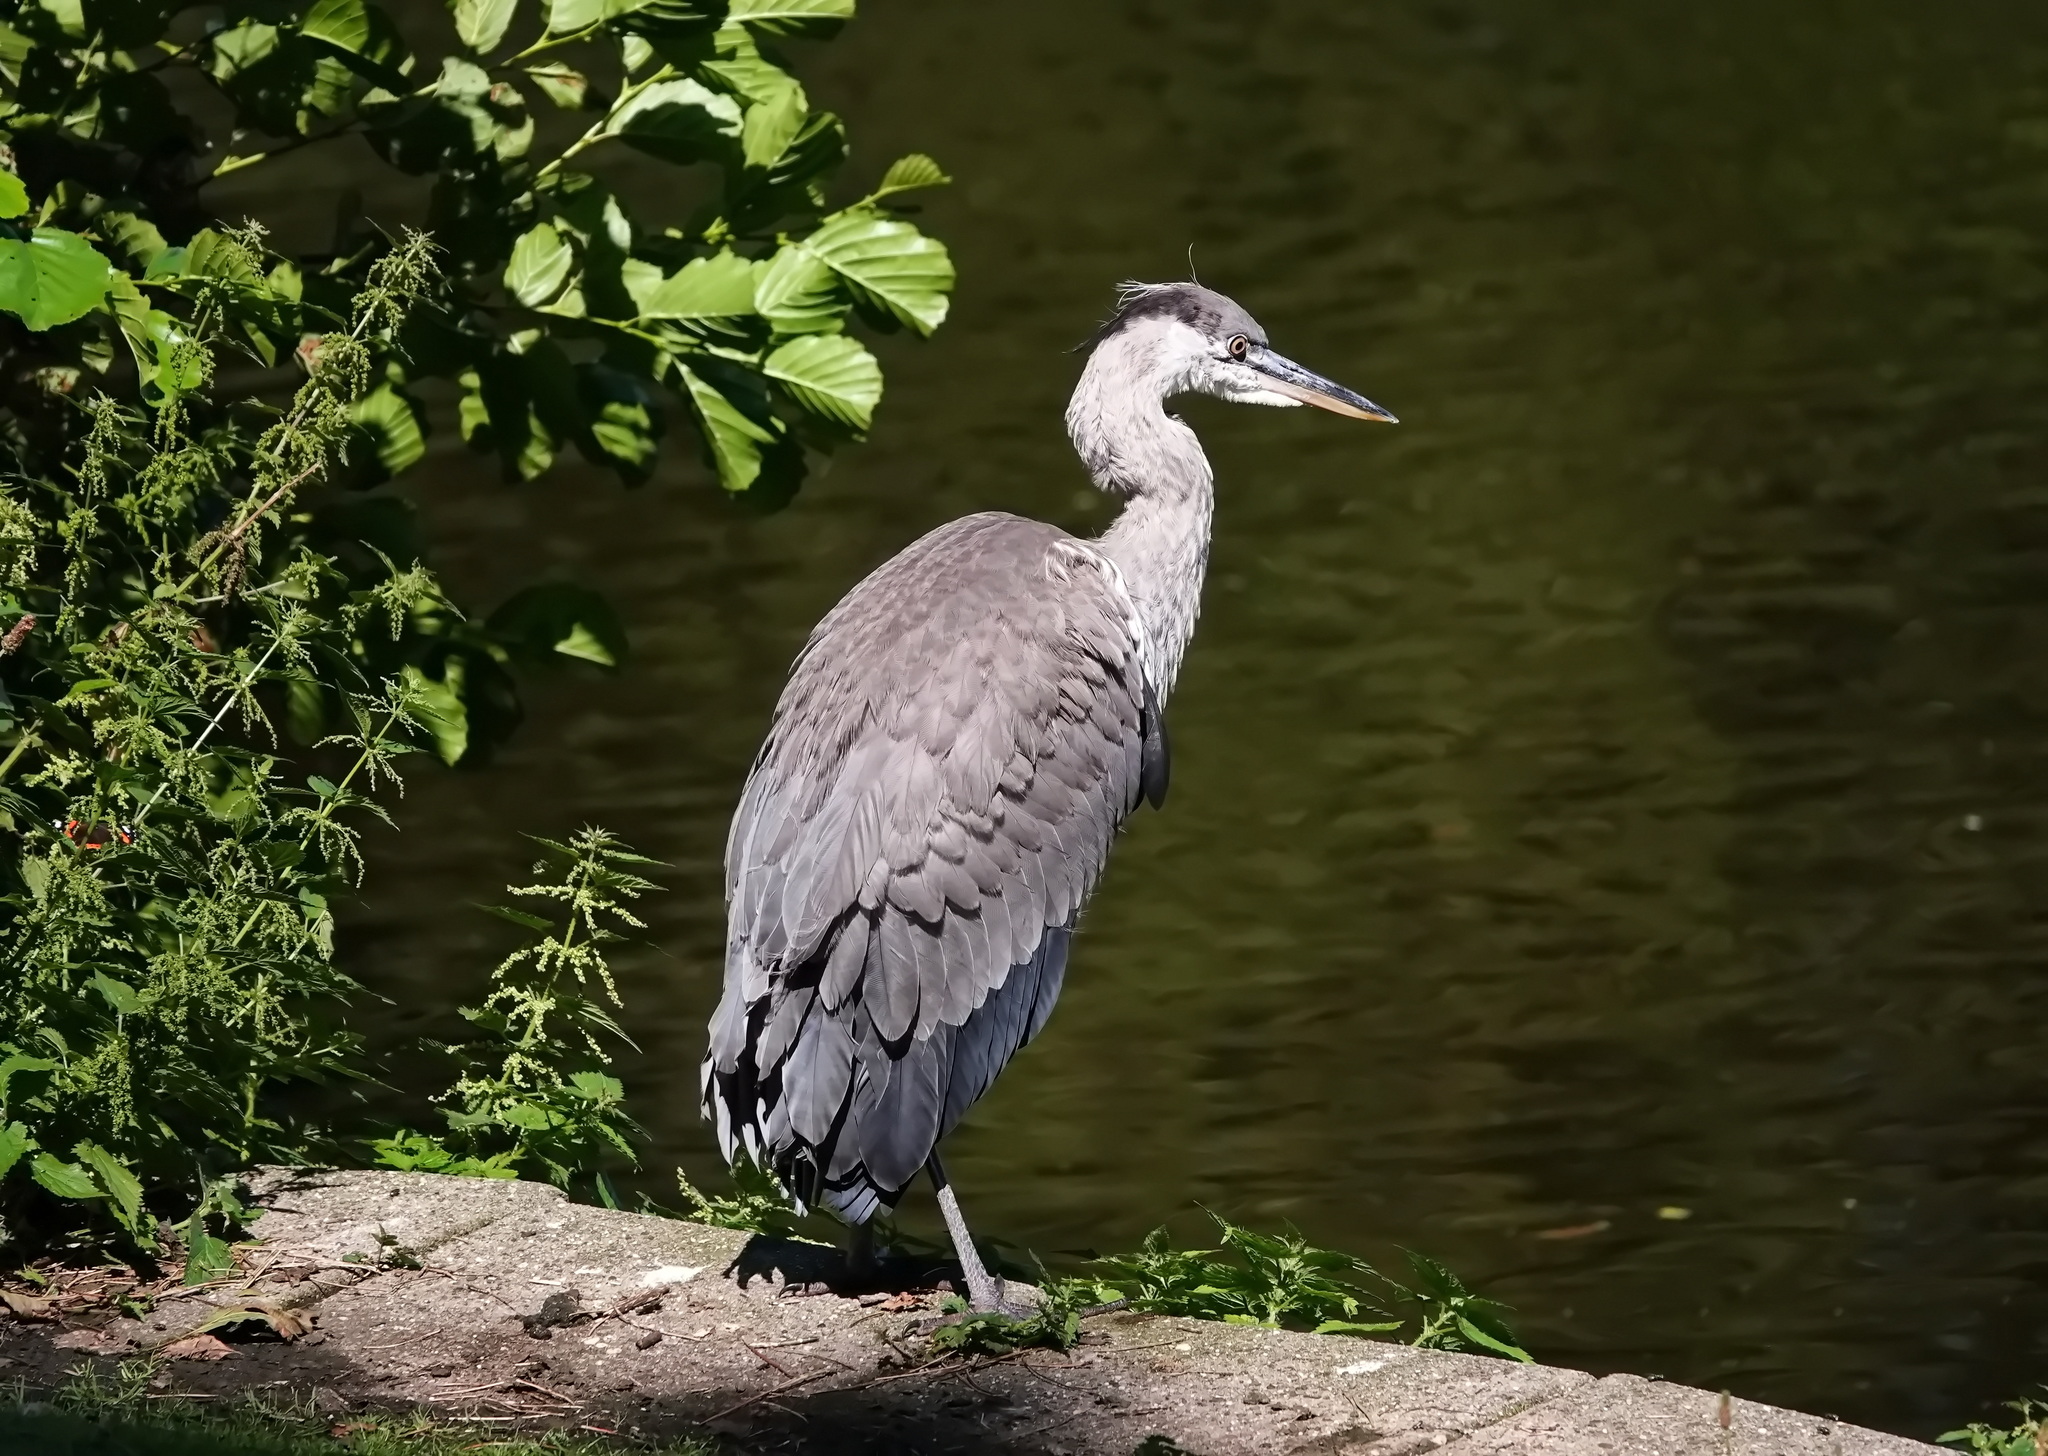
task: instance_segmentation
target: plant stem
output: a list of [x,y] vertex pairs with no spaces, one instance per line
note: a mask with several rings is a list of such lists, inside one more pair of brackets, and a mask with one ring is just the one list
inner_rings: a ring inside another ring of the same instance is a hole
[[40,741],[36,732],[25,732],[4,760],[0,760],[0,780],[4,780],[23,753]]
[[[237,689],[232,691],[187,751],[195,756],[204,743],[221,723],[230,709],[248,689],[281,644],[282,638],[274,636],[272,642],[263,655],[251,668]],[[138,827],[169,786],[167,778],[138,813],[135,822]]]

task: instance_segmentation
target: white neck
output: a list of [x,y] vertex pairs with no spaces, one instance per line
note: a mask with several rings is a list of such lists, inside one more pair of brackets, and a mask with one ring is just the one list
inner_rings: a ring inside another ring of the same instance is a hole
[[1175,382],[1149,377],[1143,372],[1143,351],[1124,338],[1112,336],[1094,351],[1067,410],[1067,425],[1075,447],[1098,487],[1126,498],[1125,508],[1098,541],[1098,548],[1121,570],[1149,639],[1153,688],[1162,702],[1170,692],[1198,616],[1213,515],[1213,475],[1194,431],[1164,409],[1163,401]]

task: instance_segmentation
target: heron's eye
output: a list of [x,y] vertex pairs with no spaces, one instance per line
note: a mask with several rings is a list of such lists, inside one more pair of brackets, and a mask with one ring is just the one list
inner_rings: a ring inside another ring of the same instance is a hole
[[1249,339],[1243,335],[1238,335],[1231,338],[1228,343],[1227,348],[1230,357],[1240,361],[1246,357],[1249,347]]

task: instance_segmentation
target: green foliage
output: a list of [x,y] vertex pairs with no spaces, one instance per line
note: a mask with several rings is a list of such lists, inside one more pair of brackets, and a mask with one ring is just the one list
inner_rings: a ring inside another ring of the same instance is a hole
[[929,1341],[934,1348],[972,1355],[1000,1355],[1027,1348],[1071,1349],[1080,1339],[1082,1312],[1097,1302],[1093,1283],[1042,1278],[1040,1304],[1032,1314],[1020,1318],[992,1312],[972,1312],[965,1300],[952,1296],[941,1302],[950,1319],[933,1331]]
[[[1311,1246],[1298,1236],[1262,1234],[1210,1213],[1219,1230],[1220,1249],[1176,1250],[1163,1227],[1150,1234],[1138,1252],[1095,1259],[1097,1274],[1083,1281],[1073,1297],[1105,1302],[1123,1296],[1135,1309],[1236,1323],[1359,1335],[1389,1333],[1416,1325],[1408,1343],[1422,1347],[1492,1354],[1523,1361],[1531,1360],[1501,1318],[1505,1306],[1472,1294],[1454,1274],[1426,1256],[1408,1252],[1414,1285],[1402,1285],[1355,1256]],[[1407,1305],[1406,1318],[1390,1306]]]
[[632,1125],[623,1108],[623,1086],[601,1068],[609,1064],[606,1040],[630,1042],[605,1006],[620,1004],[603,948],[624,939],[611,924],[645,928],[624,904],[656,886],[626,866],[653,865],[601,829],[586,828],[566,844],[534,837],[548,855],[533,867],[539,883],[508,888],[510,894],[558,906],[551,916],[500,905],[487,910],[538,937],[508,955],[493,972],[493,989],[482,1005],[461,1012],[483,1034],[477,1040],[445,1049],[460,1061],[464,1072],[442,1100],[450,1131],[440,1138],[406,1131],[372,1143],[378,1161],[386,1166],[468,1176],[512,1177],[531,1164],[564,1188],[580,1175],[596,1177],[606,1158],[633,1161]]
[[[394,626],[449,612],[430,576],[358,549],[352,563],[296,497],[342,462],[372,357],[435,284],[428,245],[416,238],[377,261],[345,325],[324,335],[311,374],[284,405],[216,404],[208,392],[218,348],[252,348],[250,328],[290,337],[313,316],[272,284],[259,232],[206,234],[209,273],[195,276],[165,369],[181,391],[160,404],[64,403],[86,432],[61,458],[42,457],[18,435],[12,457],[44,467],[0,478],[0,648],[0,824],[13,831],[0,870],[0,1200],[12,1224],[56,1203],[151,1249],[160,1239],[148,1193],[257,1160],[299,1157],[308,1136],[265,1111],[261,1092],[276,1080],[350,1075],[355,1040],[314,1013],[352,990],[333,964],[331,901],[360,874],[359,825],[384,811],[369,795],[392,780],[418,705],[388,659]],[[275,719],[303,683],[319,684],[337,722],[319,721],[318,773],[277,753]],[[217,1261],[208,1221],[233,1221],[232,1196],[208,1183],[181,1233],[196,1268]]]
[[310,1401],[257,1396],[219,1402],[170,1399],[151,1389],[159,1368],[152,1362],[134,1359],[108,1375],[84,1367],[53,1392],[35,1392],[19,1382],[0,1399],[0,1449],[38,1452],[46,1456],[341,1456],[451,1456],[476,1450],[481,1440],[500,1456],[603,1456],[629,1450],[656,1456],[712,1456],[714,1446],[694,1438],[655,1447],[560,1431],[515,1433],[438,1420],[425,1413],[362,1412],[338,1423]]
[[1976,1456],[2039,1456],[2048,1446],[2048,1404],[2024,1398],[2005,1403],[2020,1419],[2016,1426],[2006,1430],[1976,1421],[1961,1429],[1948,1432],[1937,1438],[1940,1443],[1955,1446]]
[[1410,1342],[1418,1347],[1491,1354],[1526,1362],[1532,1361],[1502,1318],[1506,1306],[1472,1294],[1453,1272],[1428,1257],[1407,1249],[1407,1256],[1415,1283],[1411,1286],[1391,1285],[1401,1298],[1414,1306],[1421,1326]]
[[1401,1322],[1356,1324],[1360,1312],[1385,1314],[1352,1278],[1378,1278],[1371,1266],[1352,1256],[1310,1246],[1297,1237],[1267,1235],[1244,1228],[1212,1213],[1222,1242],[1222,1249],[1175,1250],[1163,1228],[1150,1233],[1138,1253],[1100,1258],[1095,1265],[1106,1272],[1104,1298],[1127,1296],[1137,1308],[1234,1323],[1356,1332],[1397,1330]]
[[781,1184],[768,1172],[741,1155],[731,1166],[734,1195],[718,1198],[702,1193],[679,1168],[675,1174],[686,1205],[681,1217],[714,1227],[740,1230],[780,1238],[799,1238],[802,1219]]
[[[0,3],[0,830],[0,1213],[8,1230],[81,1216],[148,1248],[168,1214],[198,1268],[210,1267],[233,1219],[208,1180],[249,1160],[306,1157],[334,1144],[276,1112],[279,1083],[359,1074],[342,1009],[354,986],[334,968],[332,905],[363,873],[357,840],[401,754],[424,746],[449,763],[479,761],[519,720],[516,672],[544,664],[620,667],[628,650],[617,616],[595,591],[549,581],[474,616],[457,610],[424,567],[408,504],[379,487],[426,457],[433,379],[461,394],[451,425],[516,479],[535,478],[571,449],[636,483],[670,434],[693,434],[725,490],[766,506],[788,499],[811,453],[857,438],[871,423],[883,380],[857,330],[928,332],[944,318],[952,266],[897,206],[906,192],[946,181],[929,158],[906,157],[864,198],[827,198],[847,148],[840,120],[813,107],[778,46],[828,35],[853,13],[850,0],[450,0],[453,38],[421,50],[373,0],[294,0],[217,12],[163,0],[28,4]],[[592,1034],[611,1035],[595,931],[633,881],[611,849],[577,842],[582,890],[614,896],[606,910],[577,902],[473,1014],[480,1029],[443,1138],[406,1132],[381,1148],[385,1163],[494,1177],[536,1165],[558,1180],[624,1150],[625,1116]],[[207,215],[199,175],[288,167],[302,208],[307,150],[347,136],[421,184],[433,242],[394,238],[337,193],[332,241],[289,258]],[[636,152],[662,175],[636,193],[603,174]],[[231,356],[249,392],[224,398],[213,380]]]
[[[138,0],[108,13],[10,4],[0,27],[1,122],[20,177],[0,184],[0,305],[39,335],[95,313],[101,326],[48,344],[67,354],[131,321],[145,380],[157,351],[147,324],[157,293],[199,265],[187,251],[200,215],[189,179],[206,136],[192,85],[205,86],[232,118],[213,178],[255,167],[295,167],[301,149],[359,136],[395,170],[431,180],[430,229],[449,255],[452,305],[416,322],[409,347],[388,364],[395,399],[427,376],[461,381],[463,437],[524,480],[571,448],[635,481],[644,477],[669,413],[690,424],[723,487],[776,504],[797,487],[808,449],[827,450],[866,431],[882,389],[880,368],[848,324],[928,334],[944,320],[954,272],[944,248],[891,210],[902,196],[949,180],[927,156],[902,158],[866,197],[835,207],[826,192],[848,153],[844,123],[814,106],[778,47],[786,37],[828,35],[854,13],[849,0],[451,0],[456,46],[445,54],[413,50],[385,8],[368,0],[289,0],[199,29],[172,0]],[[313,301],[337,309],[382,250],[374,230],[346,212],[329,250],[295,262]],[[600,175],[630,150],[680,170],[668,190],[693,206],[640,208]]]

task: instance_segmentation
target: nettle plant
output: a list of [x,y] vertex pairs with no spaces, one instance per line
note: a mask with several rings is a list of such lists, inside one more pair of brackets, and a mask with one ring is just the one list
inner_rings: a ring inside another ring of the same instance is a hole
[[[669,426],[685,428],[723,489],[756,506],[786,502],[812,457],[863,436],[882,393],[881,369],[855,331],[928,333],[944,319],[953,272],[944,250],[903,215],[903,195],[946,181],[928,157],[903,158],[867,189],[833,190],[847,144],[839,118],[813,108],[777,47],[828,35],[853,13],[851,0],[484,0],[392,13],[358,0],[179,6],[136,0],[0,0],[0,1213],[13,1228],[82,1205],[148,1243],[163,1212],[205,1219],[226,1197],[197,1191],[225,1167],[306,1153],[315,1135],[278,1112],[278,1085],[358,1069],[341,1008],[353,985],[333,965],[331,905],[363,872],[354,837],[399,754],[420,744],[450,763],[478,761],[518,721],[517,673],[544,664],[622,662],[624,633],[600,595],[572,582],[543,582],[485,611],[459,611],[428,571],[402,486],[438,426],[530,481],[572,449],[633,485],[647,478]],[[335,148],[364,149],[410,179],[413,234],[361,215],[336,177],[337,229],[323,250],[280,254],[257,222],[228,228],[210,214],[208,182],[250,168],[289,169],[296,195],[321,186]],[[479,1072],[453,1108],[490,1119],[504,1136],[456,1138],[462,1157],[564,1167],[562,1137],[518,1123],[560,1089],[587,1128],[625,1127],[604,1086],[500,1061],[504,1094],[492,1103]]]

